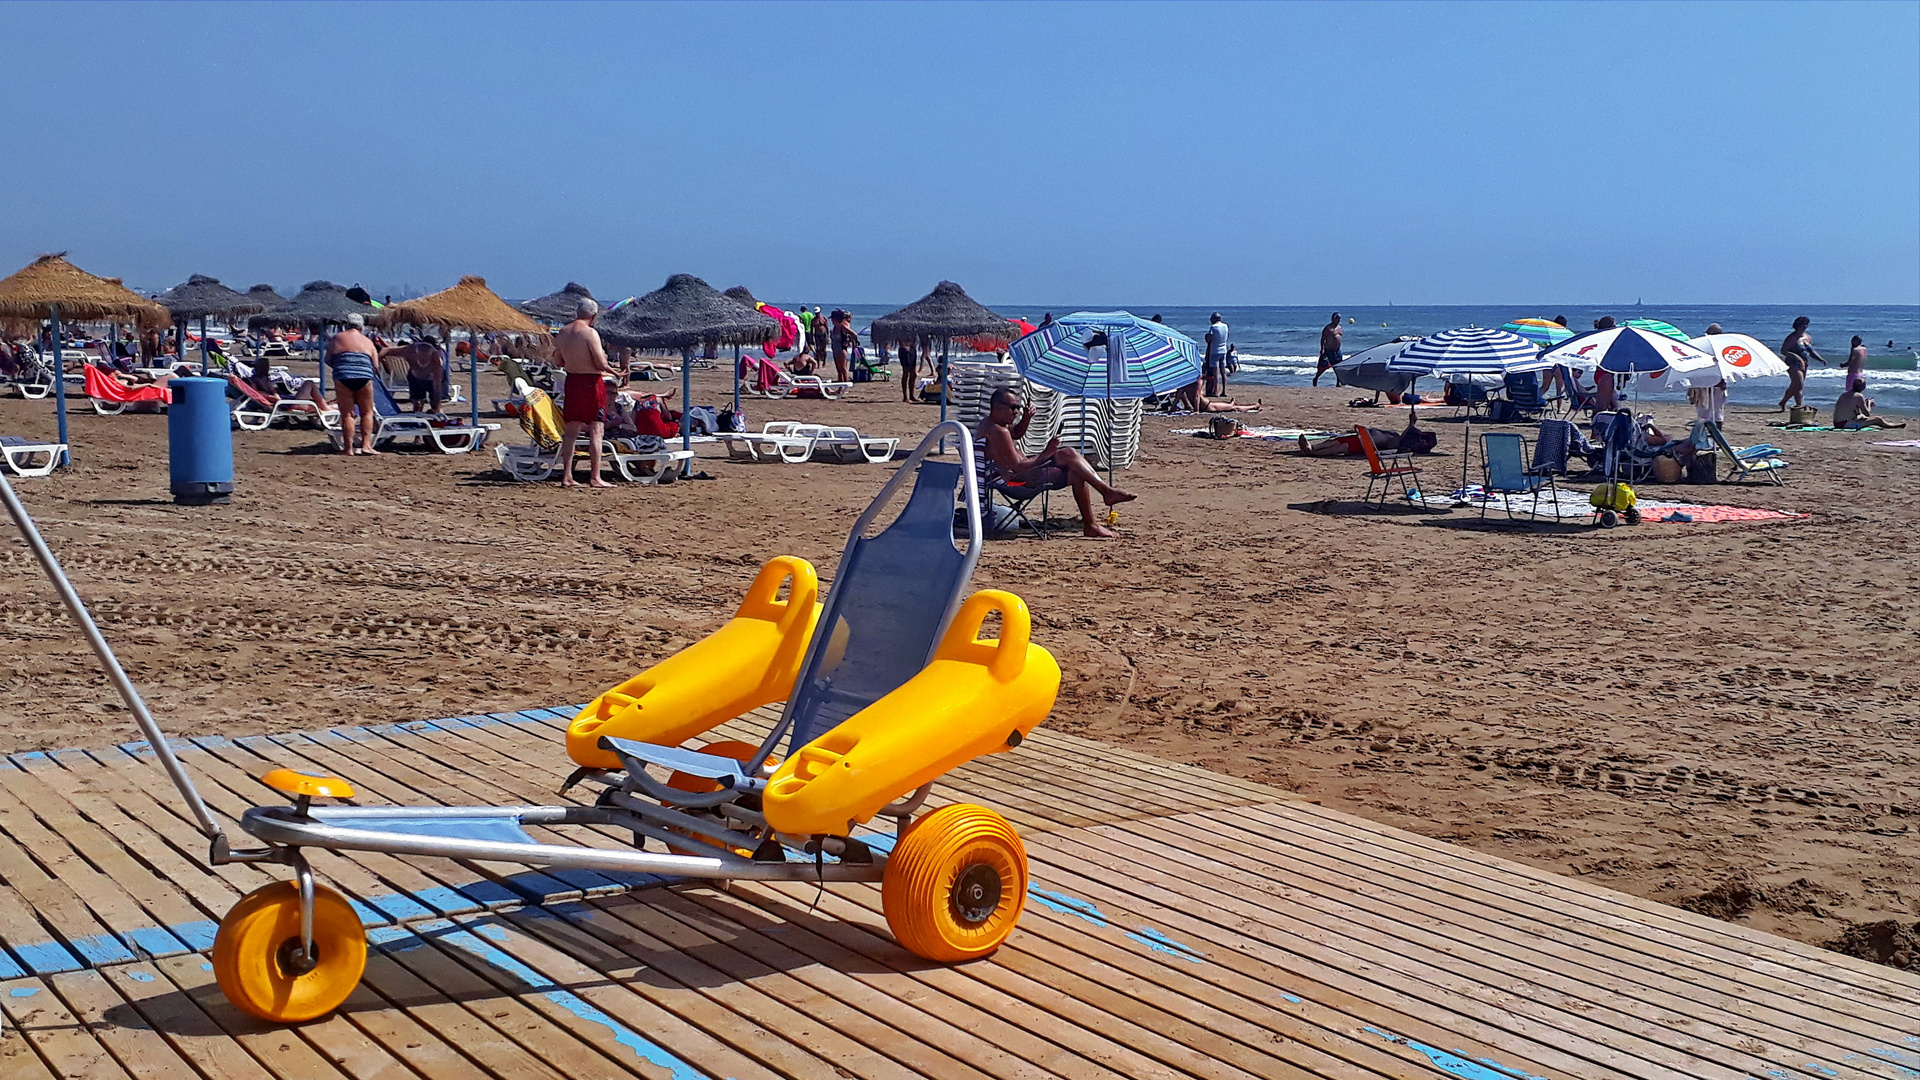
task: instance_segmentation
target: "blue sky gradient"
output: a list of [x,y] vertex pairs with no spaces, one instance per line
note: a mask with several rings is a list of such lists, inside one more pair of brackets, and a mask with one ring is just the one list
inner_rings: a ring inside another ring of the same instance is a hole
[[678,270],[774,296],[903,303],[950,277],[990,304],[1072,295],[1168,305],[1546,302],[1913,303],[1920,298],[1920,2],[1859,4],[976,4],[716,5],[4,4],[0,14],[9,60],[0,93],[0,132],[9,151],[0,228],[0,271],[63,248],[81,267],[159,289],[200,271],[234,284],[296,285],[313,277],[432,289],[477,272],[510,298],[547,292],[571,277],[608,296],[647,291]]

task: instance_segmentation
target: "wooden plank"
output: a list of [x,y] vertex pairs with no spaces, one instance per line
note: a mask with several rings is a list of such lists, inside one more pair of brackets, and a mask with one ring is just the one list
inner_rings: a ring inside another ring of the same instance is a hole
[[1711,922],[1609,889],[1589,886],[1574,887],[1567,879],[1525,866],[1406,834],[1357,819],[1329,815],[1324,808],[1294,803],[1248,811],[1248,820],[1272,824],[1277,830],[1315,828],[1325,834],[1391,851],[1427,872],[1478,882],[1550,914],[1558,907],[1598,931],[1611,929],[1639,939],[1657,938],[1696,957],[1757,969],[1790,985],[1835,994],[1845,1010],[1865,1006],[1898,1016],[1906,1014],[1920,987],[1920,978],[1905,986],[1900,972],[1861,971],[1865,963],[1731,924]]
[[501,990],[518,998],[552,1023],[567,1029],[641,1076],[694,1077],[703,1071],[740,1080],[763,1080],[777,1075],[622,986],[612,985],[577,960],[508,925],[493,915],[461,917],[450,929],[437,932],[435,938],[482,961],[475,969]]
[[0,1014],[5,1016],[10,1034],[7,1041],[22,1040],[30,1044],[47,1071],[64,1080],[132,1080],[110,1053],[92,1033],[90,1026],[75,1016],[47,983],[33,978],[0,981]]
[[[1578,1045],[1581,1057],[1630,1075],[1657,1076],[1673,1072],[1696,1077],[1739,1080],[1742,1070],[1694,1054],[1699,1044],[1675,1031],[1621,1030],[1607,1024],[1623,1022],[1614,1014],[1603,1022],[1548,995],[1521,974],[1483,967],[1467,955],[1442,955],[1446,967],[1427,961],[1430,954],[1404,948],[1352,916],[1336,921],[1308,919],[1281,902],[1267,906],[1219,886],[1209,861],[1174,851],[1163,858],[1085,860],[1079,837],[1038,837],[1033,848],[1051,880],[1097,904],[1137,913],[1155,923],[1179,925],[1182,932],[1201,936],[1232,953],[1268,962],[1277,951],[1315,958],[1333,968],[1348,970],[1372,983],[1368,994],[1393,994],[1403,1002],[1395,1007],[1409,1016],[1439,1013],[1483,1026],[1483,1031],[1460,1030],[1461,1035],[1488,1043],[1499,1030],[1535,1044]],[[1115,881],[1115,867],[1125,867],[1126,881]],[[1509,1041],[1504,1048],[1520,1052],[1521,1044]]]
[[208,1080],[272,1080],[272,1076],[252,1057],[236,1050],[235,1044],[213,1020],[152,965],[134,964],[106,968],[101,973],[124,999],[153,1029],[163,1034],[174,1050]]
[[[57,1080],[56,1075],[36,1051],[34,1040],[16,1034],[10,1037],[0,1035],[0,1075],[12,1080]],[[10,988],[44,992],[44,986],[35,981],[7,979],[0,981],[0,999],[9,997]],[[6,1026],[13,1011],[6,1009],[4,1000],[0,1000],[0,1027]]]
[[[154,955],[163,948],[187,951],[211,946],[210,927],[204,941],[183,941],[170,928],[205,923],[205,916],[182,891],[130,854],[127,847],[132,837],[146,835],[146,829],[136,828],[127,835],[119,835],[84,817],[58,792],[43,782],[31,767],[0,771],[0,786],[43,823],[45,834],[64,842],[86,862],[68,861],[67,879],[76,887],[110,892],[116,904],[124,909],[129,903],[161,930],[161,935],[149,935],[116,919],[109,923],[115,931]],[[87,895],[98,911],[104,898]]]
[[[1047,1074],[961,1031],[838,972],[812,963],[775,941],[755,938],[745,949],[735,945],[745,934],[735,927],[732,939],[709,935],[701,929],[715,917],[679,897],[674,889],[656,889],[637,896],[596,900],[588,917],[594,929],[618,940],[624,950],[689,985],[699,987],[764,1026],[773,1014],[759,1014],[757,1003],[739,1003],[748,989],[848,1036],[907,1069],[909,1075],[941,1080],[973,1080],[980,1077],[1037,1078]],[[879,1070],[868,1068],[861,1075],[877,1075]]]
[[[307,1027],[274,1026],[251,1018],[231,1005],[217,988],[209,963],[197,956],[177,956],[152,961],[152,969],[165,977],[226,1035],[231,1045],[236,1045],[277,1080],[364,1080],[369,1075],[346,1072],[320,1053],[307,1037]],[[388,1075],[406,1075],[396,1061],[383,1064]]]
[[[101,923],[71,886],[48,873],[25,848],[12,842],[13,828],[24,828],[16,808],[0,806],[0,877],[58,937],[59,941],[88,963],[93,965],[131,961],[139,958]],[[36,965],[32,957],[20,956],[32,971]],[[43,934],[33,930],[27,941],[39,940]],[[57,864],[57,852],[43,852]]]
[[[895,1068],[875,1075],[865,1067],[871,1064],[869,1051],[843,1034],[749,988],[733,986],[734,994],[702,993],[700,988],[680,982],[659,967],[665,951],[637,948],[634,938],[593,925],[595,908],[585,905],[564,905],[557,909],[529,910],[502,916],[515,928],[591,968],[599,974],[703,1031],[706,1035],[781,1075],[796,1076],[854,1072],[908,1080],[912,1074]],[[703,973],[711,991],[717,973],[710,969]]]
[[[435,940],[450,932],[462,932],[448,921],[434,921],[417,927],[428,936],[413,933],[414,928],[388,928],[375,933],[381,956],[464,1010],[467,1015],[525,1054],[532,1056],[569,1078],[603,1076],[614,1070],[629,1071],[612,1057],[531,1009],[515,995],[503,992],[495,983],[481,977],[475,969],[485,965],[473,955]],[[634,1057],[616,1044],[612,1051],[629,1059]],[[517,1075],[511,1071],[502,1071],[503,1078]]]
[[[1382,926],[1409,916],[1446,933],[1456,933],[1515,963],[1550,962],[1556,972],[1576,973],[1604,994],[1646,1002],[1711,1024],[1742,1019],[1741,1037],[1762,1038],[1817,1053],[1806,1041],[1853,1028],[1859,1021],[1845,1010],[1806,1005],[1799,1014],[1778,1009],[1775,997],[1755,998],[1752,968],[1723,968],[1679,955],[1663,958],[1641,951],[1641,940],[1616,941],[1585,934],[1579,922],[1539,918],[1553,905],[1508,903],[1496,893],[1431,877],[1398,861],[1379,859],[1355,844],[1331,845],[1310,834],[1288,833],[1284,843],[1247,839],[1221,823],[1176,818],[1127,831],[1134,848],[1156,849],[1170,837],[1195,850],[1216,849],[1229,866],[1228,877],[1268,891],[1294,895],[1305,889],[1334,899],[1343,909],[1358,908]],[[1884,1029],[1857,1031],[1867,1038],[1895,1034]]]
[[46,980],[74,1017],[89,1030],[129,1074],[142,1080],[201,1080],[199,1072],[178,1055],[98,970],[63,973]]
[[[1237,1068],[1204,1060],[1166,1039],[1123,1023],[1110,1023],[1097,1012],[1019,977],[1005,977],[996,964],[979,963],[957,967],[927,964],[903,951],[839,894],[877,892],[870,886],[842,886],[823,892],[815,909],[783,887],[736,881],[729,888],[729,897],[751,901],[763,919],[790,926],[782,940],[793,947],[819,954],[884,991],[911,998],[924,1009],[937,1010],[950,1022],[961,1024],[1064,1077],[1102,1076],[1149,1077],[1246,1077],[1255,1075]],[[721,901],[702,890],[690,890],[687,895],[713,907]]]
[[472,1061],[485,1077],[514,1077],[518,1080],[565,1080],[565,1076],[449,998],[445,992],[425,982],[395,960],[386,950],[377,946],[370,950],[364,983],[421,1028],[432,1033]]
[[[1490,939],[1479,931],[1455,926],[1423,926],[1410,916],[1417,903],[1403,894],[1383,892],[1378,906],[1365,903],[1365,883],[1349,882],[1352,889],[1328,902],[1300,874],[1287,883],[1262,880],[1258,871],[1241,871],[1234,865],[1236,853],[1192,846],[1193,856],[1169,854],[1170,848],[1122,841],[1103,830],[1047,839],[1076,854],[1075,868],[1093,879],[1120,867],[1141,874],[1144,866],[1172,877],[1204,878],[1207,887],[1228,891],[1279,919],[1282,912],[1301,912],[1314,925],[1345,925],[1347,938],[1430,962],[1405,964],[1400,970],[1413,977],[1434,979],[1425,968],[1457,974],[1510,997],[1518,995],[1603,1020],[1607,1027],[1639,1038],[1657,1040],[1700,1057],[1737,1064],[1749,1070],[1798,1066],[1824,1052],[1837,1061],[1845,1051],[1804,1044],[1764,1025],[1732,1032],[1721,1024],[1731,1016],[1709,1012],[1681,1025],[1670,1000],[1651,987],[1621,983],[1615,993],[1593,984],[1594,969],[1605,958],[1575,953],[1566,963],[1542,962],[1522,948],[1503,956],[1487,948]],[[1764,1054],[1772,1059],[1766,1062],[1746,1060]],[[1771,1038],[1777,1045],[1769,1049],[1760,1039]],[[1526,1006],[1510,1006],[1515,1012],[1528,1012]]]

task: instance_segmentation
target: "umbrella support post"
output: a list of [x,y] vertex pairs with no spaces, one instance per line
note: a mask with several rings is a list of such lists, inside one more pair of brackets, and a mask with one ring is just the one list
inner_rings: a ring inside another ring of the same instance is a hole
[[692,351],[690,347],[683,346],[681,350],[682,354],[682,370],[683,376],[681,420],[682,449],[690,451],[691,447],[690,419],[691,397],[691,367]]
[[[940,404],[940,423],[945,424],[948,414],[948,388],[951,338],[942,338],[941,358],[939,368]],[[944,434],[938,445],[936,452],[943,455],[946,451]]]
[[470,326],[470,401],[471,425],[477,429],[479,425],[478,394],[478,330]]
[[737,423],[740,411],[740,391],[742,350],[742,346],[736,345],[734,361],[733,379],[732,412]]
[[201,358],[201,365],[200,376],[207,377],[209,370],[209,350],[207,336],[206,320],[203,316],[200,320]]
[[63,447],[61,454],[61,467],[68,467],[73,463],[70,451],[63,448],[69,446],[68,429],[67,400],[59,307],[57,303],[50,305],[51,325],[52,369],[55,384],[58,442]]

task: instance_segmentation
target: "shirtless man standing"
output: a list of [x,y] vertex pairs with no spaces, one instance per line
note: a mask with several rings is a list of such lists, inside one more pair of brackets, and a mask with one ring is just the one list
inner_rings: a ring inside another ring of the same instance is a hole
[[575,443],[583,432],[587,435],[591,488],[613,487],[601,475],[604,426],[603,413],[607,400],[605,377],[615,375],[594,325],[600,308],[593,299],[582,298],[577,305],[575,319],[558,333],[554,347],[566,371],[564,390],[564,431],[557,463],[562,466],[562,487],[575,487],[573,456]]
[[432,338],[428,337],[400,346],[390,346],[381,350],[379,359],[384,362],[390,358],[396,358],[405,362],[411,410],[417,414],[423,411],[440,412],[445,393],[443,382],[444,357]]
[[1317,386],[1319,378],[1327,371],[1342,360],[1343,329],[1340,312],[1333,312],[1330,317],[1330,322],[1321,330],[1319,350],[1318,367],[1310,385]]

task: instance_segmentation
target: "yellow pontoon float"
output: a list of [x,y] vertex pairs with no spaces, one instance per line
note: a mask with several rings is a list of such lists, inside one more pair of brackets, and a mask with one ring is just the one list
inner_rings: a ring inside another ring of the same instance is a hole
[[[291,803],[247,810],[238,824],[264,847],[234,849],[9,485],[0,477],[6,507],[83,631],[211,845],[210,862],[279,863],[293,876],[243,896],[218,926],[212,958],[218,985],[236,1006],[267,1021],[298,1022],[331,1012],[359,983],[368,949],[361,922],[344,896],[315,880],[302,849],[354,850],[713,879],[881,882],[884,914],[900,945],[927,959],[952,963],[991,953],[1011,932],[1024,909],[1028,865],[1018,834],[998,813],[960,803],[920,813],[932,784],[960,763],[1017,746],[1051,711],[1061,676],[1053,656],[1030,640],[1030,615],[1020,597],[993,589],[961,598],[981,551],[983,533],[971,442],[960,425],[945,421],[926,436],[855,524],[823,606],[816,570],[802,558],[776,557],[764,565],[732,620],[712,635],[598,697],[569,726],[566,749],[578,766],[561,790],[585,783],[600,790],[592,805],[469,807],[364,807],[314,804],[354,796],[347,781],[277,769],[261,778]],[[784,700],[783,716],[760,744],[681,745],[756,707]],[[631,849],[539,843],[526,826],[613,826],[633,837]],[[959,462],[928,460],[929,450],[943,438],[958,444]],[[911,478],[913,485],[892,522],[876,528]],[[1000,620],[996,640],[979,636],[992,616]]]

